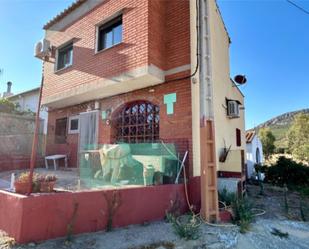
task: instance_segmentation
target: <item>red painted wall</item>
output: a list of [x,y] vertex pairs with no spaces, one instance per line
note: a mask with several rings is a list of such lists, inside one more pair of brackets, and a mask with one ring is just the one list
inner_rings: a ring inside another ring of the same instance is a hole
[[22,237],[21,236],[21,230],[23,215],[23,202],[25,198],[19,195],[8,193],[0,190],[0,230],[2,230],[9,234],[10,236],[16,238],[17,240]]
[[[74,203],[78,203],[78,207],[74,229],[74,233],[94,232],[100,230],[105,230],[108,216],[107,209],[107,204],[102,191],[92,191],[69,193],[62,193],[34,195],[27,197],[22,196],[0,191],[0,228],[15,238],[18,243],[26,243],[32,241],[39,241],[53,238],[62,237],[67,235],[67,226],[70,222],[73,211]],[[171,200],[179,199],[181,203],[181,212],[185,212],[187,208],[184,192],[184,184],[177,185],[165,185],[149,187],[129,188],[119,190],[121,204],[114,217],[113,227],[119,227],[146,222],[163,219],[166,211],[171,207]],[[110,196],[114,190],[104,190]]]

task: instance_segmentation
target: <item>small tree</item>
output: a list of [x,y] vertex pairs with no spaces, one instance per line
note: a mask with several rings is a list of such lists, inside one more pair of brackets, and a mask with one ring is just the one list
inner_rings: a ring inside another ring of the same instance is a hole
[[309,161],[309,114],[302,113],[304,114],[300,114],[296,115],[294,121],[287,134],[288,142],[288,148],[292,155],[301,160],[308,161]]
[[259,131],[259,137],[261,140],[263,147],[263,152],[266,158],[268,159],[271,154],[274,153],[275,147],[274,143],[276,139],[275,140],[275,136],[274,136],[269,128],[261,128]]

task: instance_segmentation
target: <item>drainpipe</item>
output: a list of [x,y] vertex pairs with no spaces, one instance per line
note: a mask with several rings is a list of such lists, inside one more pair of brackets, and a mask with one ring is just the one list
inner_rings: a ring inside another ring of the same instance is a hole
[[200,70],[200,134],[201,168],[201,214],[203,218],[209,222],[214,222],[219,219],[218,208],[217,177],[216,157],[215,146],[214,116],[213,105],[213,89],[211,61],[211,43],[209,7],[211,0],[197,0],[199,3],[199,28]]

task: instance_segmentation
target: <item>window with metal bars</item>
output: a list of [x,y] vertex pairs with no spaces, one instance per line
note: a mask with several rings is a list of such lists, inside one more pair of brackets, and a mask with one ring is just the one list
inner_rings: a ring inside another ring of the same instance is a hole
[[129,103],[124,106],[118,113],[116,117],[115,124],[117,130],[116,133],[116,142],[135,143],[140,143],[155,142],[159,140],[159,125],[160,121],[159,112],[159,106],[158,106],[146,101],[136,101],[138,102]]

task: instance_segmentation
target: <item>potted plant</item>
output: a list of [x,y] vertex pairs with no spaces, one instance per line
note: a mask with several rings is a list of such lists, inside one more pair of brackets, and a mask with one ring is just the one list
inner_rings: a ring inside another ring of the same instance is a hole
[[47,176],[42,176],[39,178],[40,186],[40,192],[53,192],[54,188],[57,178],[55,175],[45,175]]
[[[16,193],[25,194],[29,191],[30,186],[29,179],[30,172],[24,172],[16,179],[14,183],[15,191]],[[33,188],[33,192],[36,192],[38,184],[37,180],[38,176],[38,174],[33,174],[33,176],[32,183],[31,183]]]

